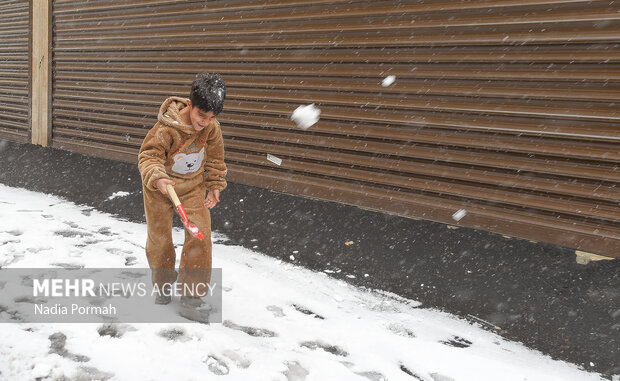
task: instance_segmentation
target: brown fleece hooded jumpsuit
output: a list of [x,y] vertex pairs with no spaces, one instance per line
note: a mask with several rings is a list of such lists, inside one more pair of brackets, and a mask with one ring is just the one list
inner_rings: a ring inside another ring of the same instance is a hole
[[185,240],[181,256],[179,283],[209,282],[212,261],[211,224],[209,210],[203,205],[207,190],[223,190],[226,186],[226,166],[224,162],[224,147],[219,122],[215,120],[201,131],[196,131],[192,126],[185,125],[179,113],[186,105],[184,98],[170,97],[162,104],[158,116],[158,121],[145,137],[138,156],[138,166],[142,178],[144,203],[148,234],[146,246],[146,253],[150,268],[153,270],[153,282],[161,288],[167,283],[173,283],[177,278],[175,267],[176,256],[171,236],[173,205],[169,198],[161,193],[156,186],[156,181],[163,178],[172,179],[175,183],[175,190],[184,206],[190,221],[197,225],[204,235],[202,242],[185,230]]

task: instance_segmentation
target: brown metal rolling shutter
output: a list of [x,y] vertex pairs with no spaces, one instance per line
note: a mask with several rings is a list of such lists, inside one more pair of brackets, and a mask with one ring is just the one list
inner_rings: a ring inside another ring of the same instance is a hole
[[[225,112],[221,115],[231,181],[327,199],[400,214],[451,223],[453,212],[464,208],[468,213],[458,224],[620,257],[620,130],[618,108],[620,93],[620,6],[610,1],[481,0],[477,1],[196,1],[54,1],[54,36],[53,145],[132,162],[162,100],[169,95],[185,95],[196,72],[207,71],[222,73],[229,87]],[[289,118],[296,106],[313,103],[321,109],[321,121],[307,131],[298,130]],[[396,75],[396,83],[384,88],[381,81],[388,75]],[[268,153],[283,159],[280,167],[265,159]]]
[[0,138],[20,142],[27,142],[29,135],[29,14],[29,1],[0,0]]

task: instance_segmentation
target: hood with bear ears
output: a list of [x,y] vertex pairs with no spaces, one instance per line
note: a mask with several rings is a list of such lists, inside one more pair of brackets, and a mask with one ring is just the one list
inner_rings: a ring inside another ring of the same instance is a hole
[[166,99],[161,105],[158,116],[158,120],[161,124],[178,129],[180,132],[191,135],[198,133],[193,127],[192,125],[186,125],[181,117],[180,112],[183,108],[187,107],[186,99],[174,96]]

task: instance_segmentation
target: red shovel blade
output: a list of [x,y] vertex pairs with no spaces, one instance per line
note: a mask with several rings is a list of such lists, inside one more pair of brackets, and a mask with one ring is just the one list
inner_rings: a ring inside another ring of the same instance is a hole
[[183,223],[186,228],[192,235],[201,240],[205,239],[202,233],[196,225],[190,223],[186,212],[182,204],[177,205],[177,210]]

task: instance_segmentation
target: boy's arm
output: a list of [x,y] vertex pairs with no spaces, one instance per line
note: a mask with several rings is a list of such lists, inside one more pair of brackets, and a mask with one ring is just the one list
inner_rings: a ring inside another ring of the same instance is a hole
[[210,133],[207,139],[206,159],[204,177],[206,186],[209,191],[214,190],[223,190],[228,185],[225,178],[227,172],[226,165],[224,161],[224,147],[222,133],[220,127],[219,122],[215,120],[215,127]]
[[156,128],[154,128],[149,131],[142,144],[138,157],[138,168],[141,174],[143,185],[149,189],[154,190],[158,190],[156,183],[159,179],[170,179],[165,169],[166,153],[166,140],[162,131]]

